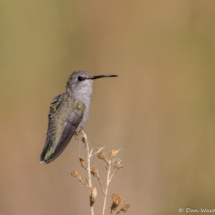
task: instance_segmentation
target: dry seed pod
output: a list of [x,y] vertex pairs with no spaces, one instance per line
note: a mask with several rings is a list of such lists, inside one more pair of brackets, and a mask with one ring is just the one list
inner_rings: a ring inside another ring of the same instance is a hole
[[116,150],[115,148],[111,150],[110,155],[111,160],[113,158],[118,154],[119,150]]
[[85,137],[81,137],[83,138],[81,139],[84,144],[86,144],[86,138]]
[[119,160],[115,162],[115,170],[118,170],[124,166],[123,162],[121,161],[123,160]]
[[114,210],[115,211],[118,206],[122,203],[122,199],[119,195],[115,194],[112,195],[113,202],[111,206],[111,211]]
[[102,152],[98,153],[98,158],[104,160],[105,158],[104,151],[100,151]]
[[97,195],[97,191],[96,187],[94,187],[91,189],[90,196],[90,206],[92,207],[95,201],[96,201]]
[[121,210],[119,211],[125,212],[123,213],[127,212],[128,208],[129,210],[130,205],[128,204],[124,205],[126,204],[122,205]]
[[91,174],[94,176],[98,176],[98,169],[94,164],[92,165],[91,166]]
[[78,172],[75,170],[74,169],[72,173],[69,173],[69,175],[74,177],[78,177]]
[[79,157],[79,162],[80,160],[81,166],[85,169],[86,169],[86,165],[85,160],[81,157]]

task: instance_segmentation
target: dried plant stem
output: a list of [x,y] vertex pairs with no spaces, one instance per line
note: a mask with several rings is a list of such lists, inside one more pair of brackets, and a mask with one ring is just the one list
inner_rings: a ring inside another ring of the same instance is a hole
[[104,195],[105,195],[105,191],[100,177],[98,174],[98,177],[97,177],[100,183],[101,188]]
[[107,173],[106,186],[104,196],[103,210],[102,215],[105,215],[106,201],[107,201],[108,187],[110,182],[110,178],[111,166],[112,162],[110,159],[109,161],[105,161],[107,164]]
[[114,175],[117,171],[115,168],[110,178],[109,179],[109,184],[112,180]]
[[[91,173],[90,163],[90,159],[92,154],[92,149],[90,153],[89,147],[89,143],[87,139],[87,135],[85,134],[83,130],[80,132],[83,134],[85,141],[85,145],[87,152],[87,162],[88,178],[88,183],[91,190],[92,188]],[[91,210],[91,215],[94,215],[94,212],[93,205],[90,206]]]
[[77,176],[80,182],[85,186],[89,188],[92,188],[82,180],[80,176]]
[[[77,170],[73,169],[73,173],[69,173],[70,176],[78,178],[79,182],[80,182],[89,189],[89,195],[91,215],[94,215],[94,210],[93,206],[96,201],[98,195],[97,188],[92,186],[92,176],[96,177],[98,180],[100,184],[103,194],[104,199],[103,200],[103,204],[102,215],[105,215],[105,211],[107,202],[107,198],[109,186],[112,181],[113,178],[118,171],[119,170],[124,166],[123,162],[119,158],[116,162],[114,159],[120,150],[118,150],[114,148],[110,151],[109,156],[105,155],[105,152],[102,150],[106,147],[98,147],[97,151],[93,154],[93,148],[90,148],[89,143],[87,136],[84,132],[83,130],[78,134],[82,134],[80,136],[86,151],[87,157],[86,161],[84,158],[83,158],[79,156],[79,160],[81,167],[85,169],[87,173],[86,182],[83,181]],[[111,210],[111,214],[114,215],[120,214],[121,212],[125,212],[129,209],[130,205],[128,204],[124,204],[122,205],[120,210],[116,211],[119,205],[121,205],[123,202],[122,198],[117,194],[112,194],[112,198],[113,200],[112,204],[110,208]],[[91,166],[91,159],[94,155],[95,156],[102,161],[106,169],[106,182],[105,186],[103,185],[102,180],[99,174],[99,171],[97,166],[93,164]]]
[[95,155],[96,155],[102,151],[105,147],[101,147],[101,148],[97,150],[94,154],[91,155],[91,157]]

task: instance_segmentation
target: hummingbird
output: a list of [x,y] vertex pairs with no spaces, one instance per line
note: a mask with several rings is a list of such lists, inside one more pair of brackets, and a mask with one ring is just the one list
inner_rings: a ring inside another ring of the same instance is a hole
[[40,161],[41,163],[45,162],[46,164],[51,162],[57,158],[63,151],[66,147],[70,141],[74,134],[79,133],[83,129],[83,125],[88,118],[90,102],[91,96],[93,91],[92,87],[94,80],[101,78],[108,77],[117,77],[117,75],[105,75],[93,76],[86,72],[82,71],[74,71],[70,76],[67,82],[66,88],[65,92],[53,98],[50,108],[48,116],[48,129],[45,144],[40,157]]

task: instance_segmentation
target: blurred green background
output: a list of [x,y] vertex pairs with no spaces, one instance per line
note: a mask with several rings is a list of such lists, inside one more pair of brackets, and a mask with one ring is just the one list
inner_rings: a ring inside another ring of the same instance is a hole
[[[47,0],[27,1],[3,0],[0,4],[0,87],[1,104],[0,121],[0,166],[0,215],[77,214],[90,214],[88,203],[88,190],[75,179],[66,175],[74,169],[80,170],[78,157],[82,150],[78,143],[74,138],[60,157],[52,163],[47,165],[39,163],[40,154],[44,145],[47,130],[49,105],[53,97],[63,92],[69,75],[76,70],[84,70],[93,75],[118,74],[119,78],[102,79],[95,81],[89,117],[83,129],[88,135],[91,145],[96,149],[98,144],[106,146],[106,152],[110,151],[112,147],[121,148],[120,157],[125,163],[124,167],[116,176],[110,187],[107,207],[111,204],[110,194],[117,193],[132,206],[127,214],[142,214],[155,215],[178,214],[179,207],[202,208],[214,208],[215,186],[215,161],[214,157],[215,125],[215,26],[214,0],[184,0],[166,1],[111,0],[71,1]],[[99,190],[100,200],[95,203],[96,214],[100,214],[102,195]],[[104,167],[100,174],[105,175]],[[96,159],[95,163],[102,167]],[[94,180],[96,187],[98,182]]]

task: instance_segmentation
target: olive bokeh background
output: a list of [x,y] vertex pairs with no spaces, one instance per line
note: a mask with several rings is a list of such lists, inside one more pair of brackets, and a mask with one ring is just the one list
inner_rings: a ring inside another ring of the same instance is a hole
[[[119,156],[126,165],[116,176],[110,187],[107,207],[111,204],[110,194],[119,193],[126,202],[132,204],[127,214],[143,214],[154,215],[178,214],[179,207],[202,208],[214,208],[215,186],[215,160],[214,156],[215,146],[215,57],[215,15],[214,10],[215,4],[214,0],[166,0],[162,1],[118,0],[86,0],[72,1],[46,0],[28,1],[2,0],[0,10],[0,82],[0,107],[0,166],[0,215],[90,214],[88,203],[88,190],[75,179],[68,176],[74,167],[84,176],[84,172],[79,167],[78,156],[84,152],[79,143],[73,139],[61,156],[53,162],[47,165],[39,163],[40,154],[44,145],[48,122],[47,117],[51,99],[64,91],[68,77],[74,70],[84,70],[93,75],[116,74],[120,77],[95,80],[89,117],[83,128],[88,135],[92,147],[96,149],[98,144],[105,146],[108,153],[113,147],[122,149]],[[102,207],[102,194],[99,190],[100,199],[95,204],[95,213],[99,215]],[[106,175],[102,163],[95,159],[94,163],[101,168],[101,176]],[[96,187],[98,182],[94,180]]]

